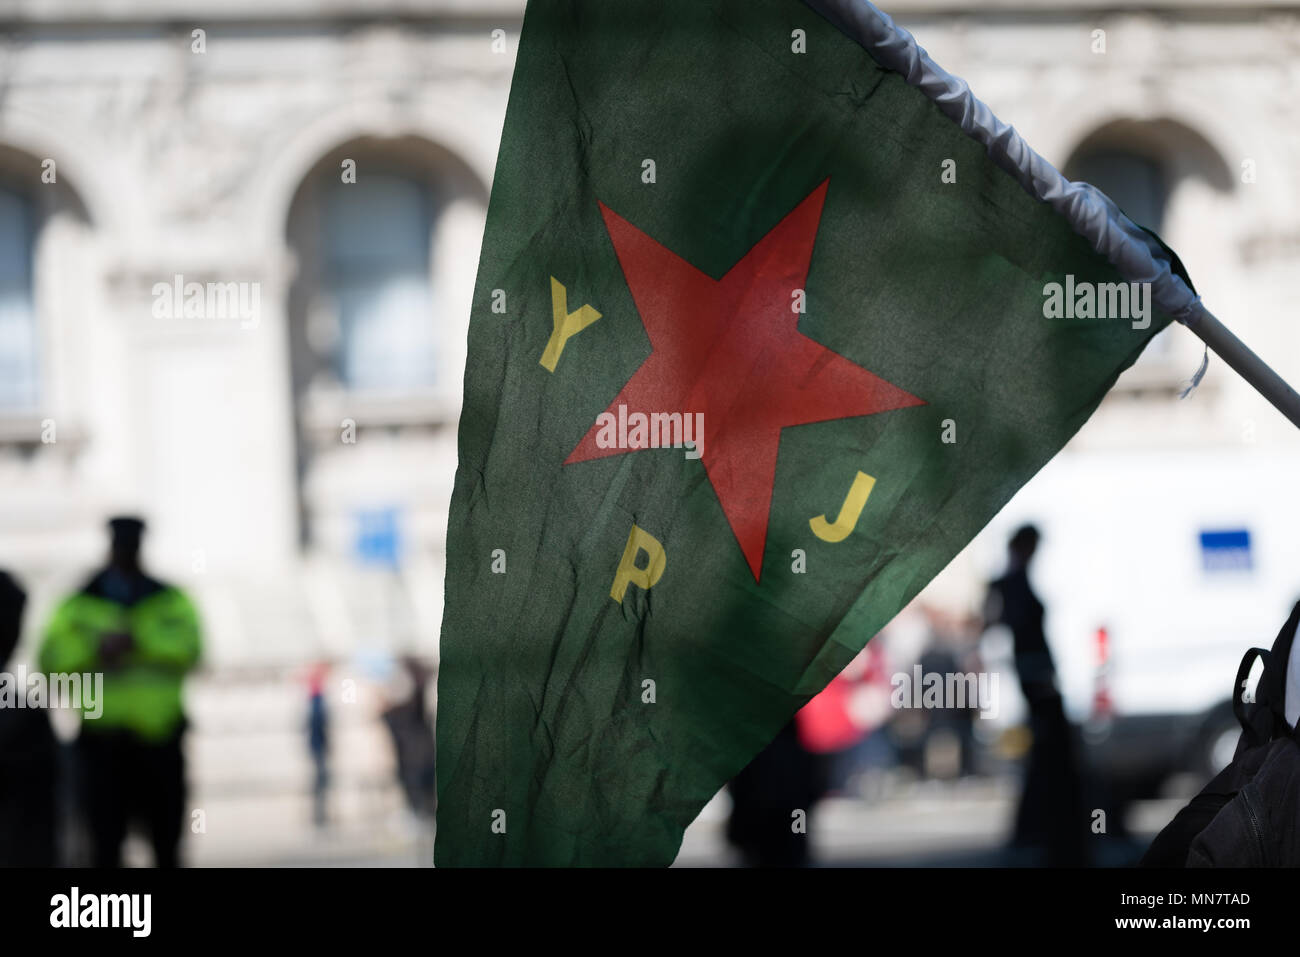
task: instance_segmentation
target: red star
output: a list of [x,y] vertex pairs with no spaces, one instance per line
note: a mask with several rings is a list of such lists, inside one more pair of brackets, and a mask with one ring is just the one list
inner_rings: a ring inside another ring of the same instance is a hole
[[[823,182],[719,280],[712,279],[601,204],[601,212],[653,350],[608,408],[616,417],[621,404],[631,413],[704,413],[703,466],[756,581],[760,576],[773,490],[780,431],[785,427],[877,413],[925,403],[798,332],[798,314],[792,310],[794,290],[804,288],[829,181]],[[594,424],[564,464],[635,451],[627,448],[601,448],[596,441],[598,426]]]

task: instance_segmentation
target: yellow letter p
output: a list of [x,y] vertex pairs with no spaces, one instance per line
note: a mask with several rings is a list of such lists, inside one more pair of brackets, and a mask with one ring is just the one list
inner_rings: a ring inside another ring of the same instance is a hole
[[[666,565],[666,553],[662,545],[657,539],[634,524],[629,535],[611,590],[611,598],[621,604],[629,584],[634,584],[643,589],[648,589],[655,585],[662,575]],[[636,562],[639,552],[646,552],[648,560],[643,568],[637,567]]]

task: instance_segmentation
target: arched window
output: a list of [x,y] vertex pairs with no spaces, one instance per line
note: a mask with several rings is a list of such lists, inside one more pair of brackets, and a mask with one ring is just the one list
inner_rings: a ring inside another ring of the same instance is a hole
[[430,275],[430,241],[434,215],[433,198],[428,187],[415,179],[393,174],[366,174],[355,183],[334,182],[322,191],[322,264],[324,287],[336,327],[329,358],[339,382],[351,392],[398,392],[423,389],[437,385],[437,334]]
[[1102,148],[1082,149],[1071,160],[1068,175],[1072,179],[1090,183],[1105,193],[1136,223],[1158,233],[1163,227],[1166,207],[1169,197],[1169,186],[1166,174],[1160,162],[1143,154],[1116,148]]
[[1233,189],[1233,177],[1217,150],[1198,132],[1176,121],[1167,119],[1145,120],[1117,119],[1092,130],[1071,151],[1062,171],[1071,180],[1088,182],[1103,191],[1135,222],[1159,233],[1170,227],[1171,211],[1176,212],[1181,185],[1190,180],[1202,181],[1221,194]]
[[[1184,188],[1192,183],[1207,184],[1213,191],[1227,194],[1233,187],[1232,177],[1222,157],[1201,134],[1177,121],[1166,119],[1145,120],[1117,119],[1092,130],[1075,147],[1061,170],[1068,179],[1090,183],[1108,195],[1134,222],[1157,233],[1175,248],[1184,248],[1185,236],[1178,233],[1200,217],[1189,217],[1188,197],[1196,192]],[[1116,392],[1168,398],[1178,394],[1199,359],[1198,342],[1192,337],[1166,331],[1157,334],[1134,366],[1118,380]]]
[[34,411],[40,398],[38,335],[33,293],[33,252],[35,228],[32,204],[26,196],[0,186],[0,412],[17,413]]
[[410,523],[441,508],[441,491],[411,476],[430,476],[446,454],[453,461],[468,319],[488,190],[460,158],[428,140],[411,136],[383,139],[365,137],[344,142],[323,156],[304,177],[289,207],[285,235],[296,267],[286,303],[294,410],[301,542],[336,551],[347,546],[370,562],[391,546],[375,547],[371,518],[380,517],[398,541],[429,546]]

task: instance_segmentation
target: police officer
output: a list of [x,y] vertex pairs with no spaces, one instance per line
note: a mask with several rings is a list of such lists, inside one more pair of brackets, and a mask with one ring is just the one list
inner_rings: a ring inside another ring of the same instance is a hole
[[182,738],[186,725],[181,696],[183,676],[196,665],[200,654],[200,631],[195,607],[182,591],[145,574],[138,559],[145,526],[139,518],[121,517],[110,520],[111,549],[108,565],[55,609],[40,654],[42,669],[52,674],[103,673],[103,685],[98,719],[84,713],[77,748],[82,806],[90,831],[94,867],[118,867],[128,822],[141,822],[149,834],[157,867],[176,866],[183,823],[185,794]]

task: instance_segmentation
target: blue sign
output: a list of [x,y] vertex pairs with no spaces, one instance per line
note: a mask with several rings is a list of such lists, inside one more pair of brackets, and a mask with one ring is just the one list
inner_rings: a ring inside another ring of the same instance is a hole
[[1208,530],[1200,532],[1200,542],[1203,571],[1210,573],[1252,571],[1253,565],[1250,531],[1243,529],[1230,529],[1228,530]]
[[355,542],[355,553],[363,564],[397,567],[401,550],[399,510],[394,507],[374,510],[362,510],[355,513],[357,518],[357,536]]

